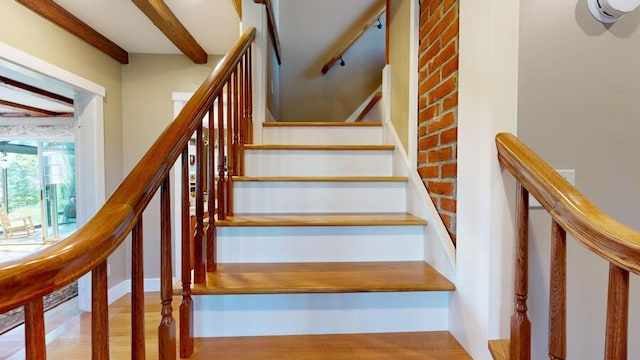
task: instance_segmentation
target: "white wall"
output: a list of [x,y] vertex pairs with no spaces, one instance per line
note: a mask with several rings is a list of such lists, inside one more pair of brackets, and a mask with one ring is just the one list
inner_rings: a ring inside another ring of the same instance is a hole
[[346,66],[335,65],[325,76],[321,72],[322,66],[355,34],[370,15],[372,9],[380,4],[380,0],[325,0],[321,1],[307,0],[280,0],[280,28],[283,62],[280,73],[281,98],[280,103],[280,121],[344,121],[381,83],[381,73],[385,60],[385,30],[373,27],[366,32],[344,56]]
[[[540,0],[535,2],[523,1],[521,11],[518,130],[520,138],[556,169],[576,169],[576,187],[604,211],[623,223],[640,230],[640,168],[637,164],[640,107],[637,95],[640,90],[640,47],[640,10],[630,14],[617,23],[607,27],[595,20],[588,10],[586,0],[566,2],[550,0]],[[608,265],[572,240],[568,240],[568,293],[567,297],[568,319],[568,357],[576,359],[601,358],[603,353]],[[534,358],[540,358],[546,353],[547,335],[550,219],[541,209],[532,212],[530,309],[534,335]],[[637,338],[640,330],[640,309],[634,305],[639,299],[638,278],[632,275],[630,339]],[[630,358],[639,358],[640,350],[631,339]]]
[[502,300],[511,296],[511,280],[502,277],[511,271],[512,248],[511,218],[503,176],[497,161],[494,139],[495,133],[502,131],[516,132],[517,76],[518,3],[510,0],[460,0],[460,40],[459,95],[458,209],[456,291],[452,297],[450,312],[450,330],[468,351],[474,359],[491,359],[487,346],[487,340],[508,335],[500,325],[500,314],[509,315],[510,305]]

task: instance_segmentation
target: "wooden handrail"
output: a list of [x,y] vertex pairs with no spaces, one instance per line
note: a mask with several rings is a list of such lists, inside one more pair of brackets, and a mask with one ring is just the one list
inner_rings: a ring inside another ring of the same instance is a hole
[[[171,350],[175,349],[174,324],[171,312],[171,285],[170,221],[169,172],[180,155],[187,154],[186,150],[192,134],[197,130],[201,135],[202,119],[211,110],[216,99],[221,105],[224,91],[230,93],[229,82],[238,78],[239,68],[249,68],[251,45],[255,38],[256,29],[250,28],[240,38],[216,68],[205,80],[172,123],[166,128],[113,194],[90,220],[69,237],[24,258],[3,263],[0,269],[0,314],[24,304],[28,305],[29,314],[40,314],[42,297],[78,279],[93,270],[93,318],[101,321],[93,323],[93,346],[94,358],[108,358],[108,323],[106,319],[106,260],[124,241],[133,230],[134,254],[140,259],[134,259],[134,272],[132,280],[138,282],[142,280],[141,266],[142,214],[156,193],[161,189],[161,218],[162,248],[166,250],[162,258],[162,323],[159,330],[159,343],[167,349],[167,358],[175,358],[175,354],[171,355]],[[27,353],[37,354],[28,359],[41,358],[43,341],[36,341],[32,349],[28,343]],[[250,128],[251,114],[243,108],[243,117],[235,120]],[[144,346],[135,335],[134,357],[144,353]],[[143,324],[133,320],[134,334],[139,334],[143,329]],[[141,284],[132,284],[134,296],[139,297],[142,290]],[[239,125],[233,128],[234,138],[243,139]],[[227,146],[242,151],[244,145],[234,142]],[[201,188],[196,196],[196,201],[205,202]],[[246,75],[242,80],[243,84],[251,87]],[[234,88],[249,93],[245,86]],[[180,185],[188,187],[188,178]],[[184,349],[183,356],[194,349]],[[41,326],[39,322],[35,321],[36,331]],[[191,278],[185,278],[183,273],[183,280],[189,283]],[[26,329],[29,334],[34,329]],[[199,153],[200,158],[207,155]],[[181,207],[189,203],[184,201]]]
[[326,74],[343,56],[347,51],[372,25],[378,21],[378,20],[386,10],[386,3],[382,2],[376,9],[372,16],[365,22],[357,33],[339,49],[331,59],[324,64],[321,70],[323,74]]
[[497,134],[496,141],[500,163],[511,172],[567,232],[601,257],[635,274],[640,274],[640,233],[620,223],[601,211],[573,186],[564,179],[551,167],[511,134]]
[[268,21],[268,27],[270,36],[273,43],[275,53],[278,64],[280,65],[282,64],[281,57],[281,47],[277,27],[277,23],[275,19],[275,15],[272,4],[271,0],[254,0],[254,3],[260,4],[264,4],[266,8],[267,17]]
[[[499,162],[516,178],[519,190],[516,209],[517,245],[515,276],[515,300],[509,345],[509,358],[515,360],[526,360],[530,358],[531,335],[530,324],[527,317],[528,245],[528,213],[527,198],[531,193],[552,217],[551,258],[549,304],[549,357],[555,359],[566,359],[566,238],[568,234],[584,245],[594,253],[610,262],[610,274],[604,359],[626,359],[628,314],[629,272],[640,274],[640,233],[616,221],[600,210],[537,155],[511,134],[501,133],[496,136]],[[489,344],[492,354],[501,354],[500,358],[506,358],[503,351],[496,351],[506,343],[494,341]]]

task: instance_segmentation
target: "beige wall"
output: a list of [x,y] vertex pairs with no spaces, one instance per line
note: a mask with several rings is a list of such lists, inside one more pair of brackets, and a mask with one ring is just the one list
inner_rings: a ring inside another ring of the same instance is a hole
[[391,66],[391,119],[395,129],[406,151],[408,150],[409,96],[410,66],[409,60],[410,50],[410,40],[411,0],[391,0],[388,15],[390,17],[389,40],[389,62]]
[[[124,166],[126,174],[130,171],[166,127],[173,119],[173,109],[172,92],[194,92],[205,78],[213,69],[221,57],[210,56],[206,65],[194,65],[189,59],[182,55],[164,55],[130,54],[130,64],[123,66],[122,74],[123,112],[124,125],[123,130],[123,145],[125,162]],[[151,204],[145,213],[144,235],[145,239],[145,277],[150,278],[159,277],[159,253],[158,242],[160,238],[159,216],[159,207],[157,202]]]
[[[640,102],[638,98],[640,87],[640,13],[635,12],[608,29],[589,15],[586,0],[568,2],[551,0],[521,3],[518,136],[557,169],[576,169],[576,186],[599,207],[616,219],[636,229],[640,229],[640,168],[636,159],[640,151],[638,136],[640,132]],[[607,263],[588,253],[582,246],[570,241],[568,263],[568,317],[569,347],[568,358],[579,359],[601,358],[603,353],[604,318],[606,306]],[[548,277],[550,220],[539,210],[533,213],[533,231],[531,264],[533,278]],[[530,307],[534,318],[534,348],[540,351],[531,358],[542,358],[546,351],[547,300],[548,282],[534,281],[530,290],[533,300]],[[637,292],[631,299],[631,339],[637,338],[640,324],[640,310],[636,305],[639,298]],[[639,358],[640,352],[635,345],[629,358]]]
[[[123,178],[122,119],[121,65],[111,58],[25,8],[21,5],[14,1],[2,1],[0,13],[0,41],[105,87],[106,91],[104,106],[105,168],[106,177],[105,181],[107,197],[111,194]],[[114,285],[126,279],[125,251],[121,248],[109,260],[112,269],[110,284]]]
[[324,76],[321,72],[322,67],[358,29],[370,14],[371,9],[381,0],[326,0],[322,1],[304,0],[280,0],[280,30],[283,59],[280,75],[281,96],[280,105],[280,118],[284,121],[343,121],[356,110],[381,83],[381,72],[384,65],[385,48],[384,50],[385,31],[373,27],[345,54],[346,67],[337,65]]

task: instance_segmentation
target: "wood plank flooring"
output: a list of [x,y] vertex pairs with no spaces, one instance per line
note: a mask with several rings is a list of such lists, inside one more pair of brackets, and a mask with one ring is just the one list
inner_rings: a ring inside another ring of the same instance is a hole
[[219,264],[216,272],[207,274],[207,286],[193,286],[193,294],[279,294],[320,293],[375,292],[426,291],[454,291],[456,286],[423,261],[397,261],[392,262],[346,262],[324,263],[239,263]]
[[328,226],[394,226],[417,225],[428,225],[425,219],[406,213],[297,213],[289,214],[285,213],[245,214],[236,214],[226,217],[225,220],[216,220],[216,226],[221,227],[248,226]]
[[[190,358],[196,360],[205,359],[243,360],[264,359],[354,360],[415,359],[464,360],[471,359],[455,339],[447,332],[417,332],[413,333],[326,335],[302,336],[205,338],[195,339],[195,354]],[[52,360],[87,359],[91,358],[90,345],[90,313],[83,313],[66,319],[62,325],[49,333],[53,339],[48,346],[47,359]],[[130,306],[131,296],[126,295],[110,306],[109,324],[110,328],[110,351],[111,359],[130,359],[130,323],[131,315]],[[160,319],[159,293],[146,293],[145,300],[146,359],[158,359],[157,329]],[[177,310],[180,299],[174,296],[174,318],[178,318]],[[16,359],[24,358],[24,355],[16,354]]]

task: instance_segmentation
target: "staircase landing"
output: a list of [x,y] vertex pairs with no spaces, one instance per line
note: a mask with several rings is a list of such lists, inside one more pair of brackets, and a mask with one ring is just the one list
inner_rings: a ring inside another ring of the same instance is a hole
[[216,272],[207,274],[207,286],[195,285],[193,289],[193,295],[250,294],[290,294],[313,293],[387,292],[428,291],[453,291],[455,286],[426,263],[419,261],[395,261],[389,262],[279,263],[235,263],[219,264]]
[[345,360],[400,359],[407,360],[416,359],[427,360],[431,359],[446,360],[466,360],[471,358],[449,332],[413,332],[411,333],[394,333],[325,335],[280,336],[262,337],[234,337],[199,339],[195,339],[196,353],[192,358],[198,360],[200,354],[215,354],[217,358],[245,360],[252,359],[306,359],[311,360],[318,359]]

